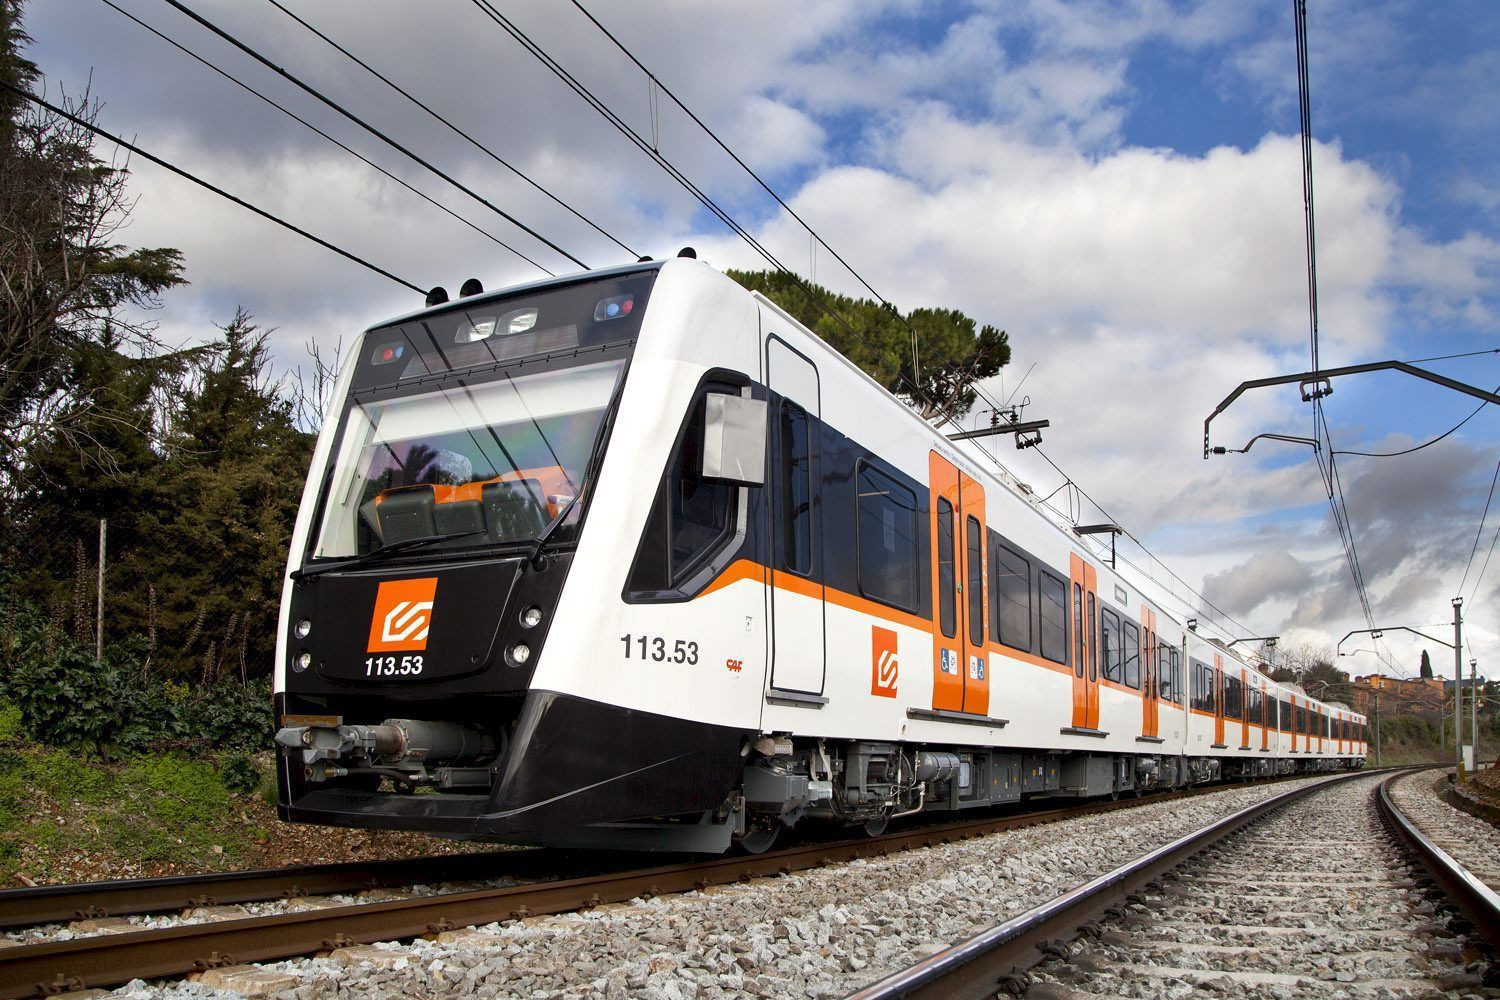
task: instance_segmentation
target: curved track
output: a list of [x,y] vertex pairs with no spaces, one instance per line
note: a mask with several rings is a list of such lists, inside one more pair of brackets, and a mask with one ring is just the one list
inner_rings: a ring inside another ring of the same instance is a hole
[[[992,996],[999,992],[1050,998],[1107,995],[1178,995],[1187,988],[1254,996],[1316,995],[1321,991],[1330,996],[1487,995],[1500,973],[1482,938],[1500,934],[1500,911],[1476,910],[1468,921],[1445,914],[1448,880],[1474,884],[1445,860],[1424,854],[1448,870],[1439,893],[1414,869],[1413,860],[1383,824],[1403,821],[1389,813],[1388,779],[1354,773],[1283,794],[1218,821],[860,991],[858,998]],[[1290,877],[1279,862],[1287,857],[1305,858],[1303,869]]]

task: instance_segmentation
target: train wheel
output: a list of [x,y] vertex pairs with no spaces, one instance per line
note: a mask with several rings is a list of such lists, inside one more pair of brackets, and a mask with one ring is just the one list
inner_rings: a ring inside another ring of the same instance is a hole
[[778,839],[781,827],[781,823],[773,821],[769,826],[751,828],[737,842],[739,848],[748,854],[757,855],[764,853],[772,848]]

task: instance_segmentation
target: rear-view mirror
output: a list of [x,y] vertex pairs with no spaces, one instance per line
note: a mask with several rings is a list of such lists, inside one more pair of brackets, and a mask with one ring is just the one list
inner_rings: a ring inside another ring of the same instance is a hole
[[757,486],[764,483],[765,448],[767,412],[765,401],[720,393],[709,393],[705,400],[705,425],[701,474],[703,478]]

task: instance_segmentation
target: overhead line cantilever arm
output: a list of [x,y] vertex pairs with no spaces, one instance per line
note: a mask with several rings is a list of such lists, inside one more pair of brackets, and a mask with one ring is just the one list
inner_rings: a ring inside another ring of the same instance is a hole
[[1050,420],[1042,419],[1038,420],[1012,423],[1004,423],[991,427],[956,433],[948,435],[948,439],[952,441],[958,441],[994,435],[1010,433],[1022,433],[1039,430],[1050,427]]
[[1336,644],[1336,655],[1343,655],[1340,650],[1343,642],[1348,640],[1352,636],[1357,634],[1380,633],[1386,631],[1395,631],[1402,630],[1410,632],[1430,641],[1438,643],[1451,649],[1453,644],[1426,634],[1413,628],[1402,626],[1390,626],[1385,628],[1373,629],[1355,630],[1348,633]]
[[1339,376],[1385,370],[1396,370],[1500,406],[1500,395],[1415,366],[1403,361],[1392,360],[1245,381],[1236,387],[1214,410],[1204,421],[1204,459],[1211,454],[1209,427],[1212,420],[1227,409],[1238,397],[1248,390],[1316,379],[1330,379]]

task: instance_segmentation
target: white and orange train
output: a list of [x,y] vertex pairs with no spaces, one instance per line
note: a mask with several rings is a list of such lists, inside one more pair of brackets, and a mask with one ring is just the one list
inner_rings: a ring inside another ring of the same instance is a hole
[[1020,486],[990,471],[779,308],[692,258],[587,273],[449,302],[435,289],[425,310],[367,330],[345,364],[315,453],[288,560],[276,674],[281,816],[292,821],[421,830],[464,838],[702,850],[765,849],[780,830],[811,820],[880,828],[893,816],[989,806],[1037,797],[1112,795],[1228,778],[1361,766],[1367,748],[1364,718],[1271,681],[1221,645],[1190,630],[1076,533],[1054,522]]

